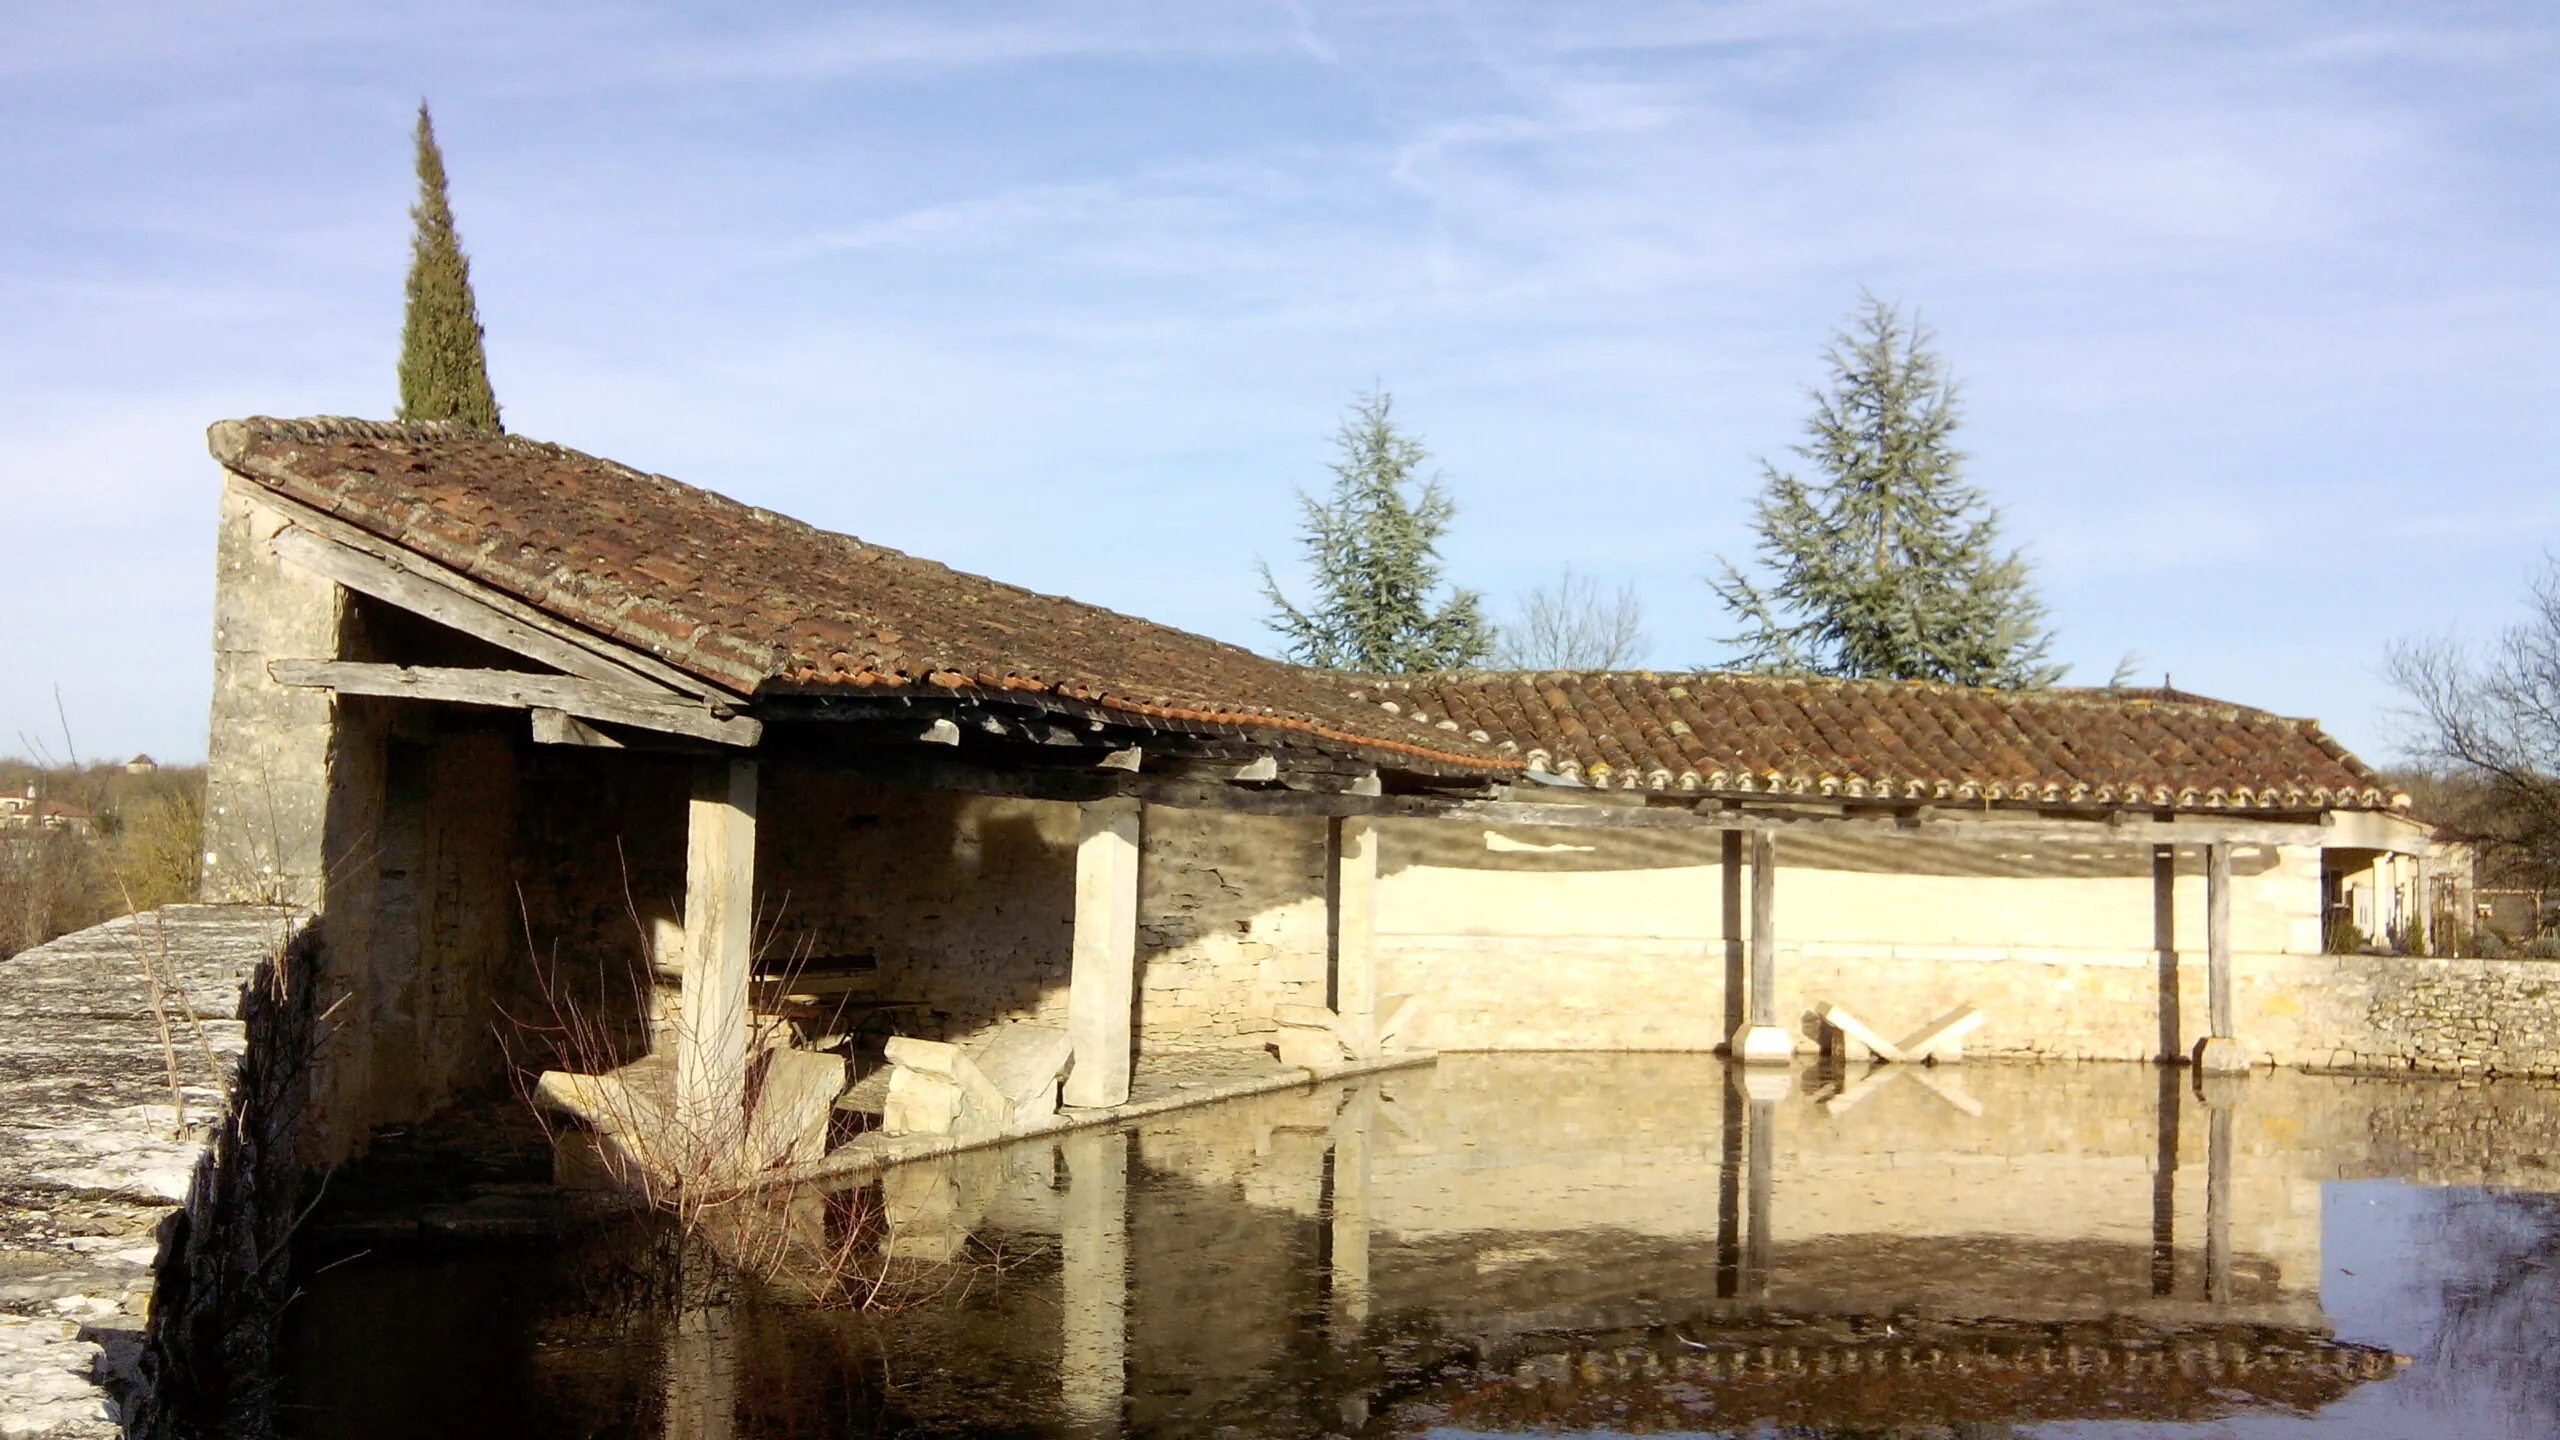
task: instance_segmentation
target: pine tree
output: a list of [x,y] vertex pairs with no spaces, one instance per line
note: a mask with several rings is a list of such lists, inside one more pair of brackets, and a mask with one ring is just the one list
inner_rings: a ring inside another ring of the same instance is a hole
[[1435,477],[1417,482],[1414,474],[1428,455],[1421,443],[1394,426],[1389,394],[1372,393],[1359,396],[1336,436],[1341,458],[1331,465],[1336,481],[1329,502],[1300,494],[1305,522],[1299,545],[1315,577],[1317,596],[1306,611],[1287,600],[1265,563],[1262,569],[1265,594],[1275,607],[1270,627],[1288,638],[1287,656],[1304,665],[1370,672],[1402,672],[1462,668],[1483,660],[1493,638],[1477,592],[1454,588],[1435,605],[1432,598],[1442,583],[1437,547],[1456,510]]
[[487,374],[482,332],[470,283],[468,259],[461,246],[448,200],[446,173],[426,104],[419,108],[415,140],[419,198],[411,213],[414,223],[412,262],[406,284],[406,307],[399,364],[400,419],[441,420],[488,432],[502,431],[498,408]]
[[1825,354],[1833,381],[1806,424],[1810,442],[1793,448],[1820,473],[1809,483],[1764,462],[1764,488],[1755,508],[1756,551],[1769,576],[1764,589],[1721,556],[1713,589],[1744,625],[1729,665],[1756,670],[1940,681],[1977,686],[2036,688],[2051,684],[2064,668],[2045,663],[2051,638],[2022,553],[2000,548],[1999,516],[1982,492],[1959,477],[1963,455],[1949,443],[1959,420],[1956,388],[1930,347],[1931,334],[1870,294]]

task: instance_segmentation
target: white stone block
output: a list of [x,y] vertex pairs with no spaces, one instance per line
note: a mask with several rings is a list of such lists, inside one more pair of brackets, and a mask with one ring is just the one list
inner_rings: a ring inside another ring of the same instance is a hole
[[881,1130],[890,1135],[920,1134],[945,1135],[952,1134],[958,1122],[962,1101],[961,1087],[953,1080],[924,1071],[900,1066],[893,1071],[884,1106]]
[[823,1158],[833,1103],[845,1088],[845,1062],[840,1056],[783,1048],[768,1052],[763,1079],[748,1121],[748,1163],[755,1168],[804,1164]]
[[1067,1031],[1030,1025],[1009,1025],[999,1029],[976,1046],[973,1062],[1007,1102],[1009,1123],[1017,1127],[1052,1117],[1057,1113],[1060,1080],[1072,1058],[1072,1038]]
[[1282,1065],[1314,1069],[1341,1065],[1349,1056],[1339,1036],[1330,1029],[1284,1025],[1275,1033],[1274,1040]]

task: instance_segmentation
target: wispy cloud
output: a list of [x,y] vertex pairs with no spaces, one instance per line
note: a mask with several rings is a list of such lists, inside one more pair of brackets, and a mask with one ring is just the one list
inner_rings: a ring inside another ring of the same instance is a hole
[[[2136,649],[2198,686],[2329,716],[2352,739],[2381,701],[2362,654],[2388,634],[2499,605],[2552,531],[2549,395],[2560,380],[2560,124],[2550,100],[2559,26],[2544,6],[2293,0],[2093,7],[2055,0],[1053,5],[453,5],[435,13],[274,0],[262,5],[62,5],[16,17],[0,69],[0,175],[20,220],[0,236],[0,474],[17,524],[0,545],[0,623],[39,639],[0,681],[0,735],[58,679],[155,754],[200,744],[201,697],[125,678],[202,671],[202,580],[207,565],[201,425],[223,410],[387,410],[407,198],[406,114],[425,92],[444,126],[501,390],[515,424],[947,559],[1255,643],[1254,556],[1286,557],[1292,488],[1321,479],[1326,433],[1353,389],[1382,380],[1431,442],[1464,507],[1451,564],[1498,596],[1549,576],[1558,562],[1645,590],[1664,661],[1701,654],[1719,624],[1694,577],[1715,550],[1738,551],[1756,461],[1794,440],[1825,335],[1862,284],[1925,309],[1968,388],[1974,475],[2001,497],[2084,667]],[[114,535],[95,552],[169,613],[59,623],[63,533]],[[2181,601],[2238,578],[2323,605],[2263,608],[2238,626]],[[2386,563],[2429,573],[2428,585],[2346,586],[2342,567]]]

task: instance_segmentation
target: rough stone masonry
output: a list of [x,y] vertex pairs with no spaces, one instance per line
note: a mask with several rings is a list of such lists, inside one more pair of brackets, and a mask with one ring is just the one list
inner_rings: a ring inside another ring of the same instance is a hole
[[261,907],[181,905],[100,925],[0,961],[0,1438],[117,1436],[132,1393],[162,1219],[184,1199],[209,1135],[225,1116],[225,1086],[246,1044],[237,1006],[243,982],[291,937],[295,912]]

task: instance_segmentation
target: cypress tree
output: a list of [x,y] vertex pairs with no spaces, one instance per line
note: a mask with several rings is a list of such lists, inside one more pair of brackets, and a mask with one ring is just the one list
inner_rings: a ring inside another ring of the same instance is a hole
[[469,262],[459,240],[448,199],[446,173],[425,102],[420,103],[415,140],[419,198],[411,212],[414,224],[411,264],[406,282],[406,306],[399,366],[401,420],[441,420],[494,434],[503,430],[487,373],[483,337],[469,278]]
[[2022,553],[2000,547],[1998,514],[1981,490],[1963,482],[1951,436],[1959,421],[1956,390],[1921,326],[1905,327],[1897,308],[1869,295],[1826,353],[1833,379],[1807,423],[1809,443],[1793,448],[1820,473],[1810,482],[1763,462],[1764,488],[1755,508],[1756,550],[1769,575],[1765,589],[1723,558],[1713,589],[1744,626],[1728,664],[1747,669],[2031,689],[2053,683],[2063,668],[2045,663],[2051,637]]
[[1288,638],[1287,656],[1304,665],[1375,672],[1400,672],[1460,668],[1481,662],[1493,639],[1478,593],[1456,588],[1435,604],[1432,596],[1442,585],[1437,546],[1456,510],[1436,478],[1416,481],[1415,473],[1428,454],[1420,442],[1398,429],[1391,419],[1392,396],[1374,393],[1360,396],[1336,436],[1341,458],[1332,465],[1336,482],[1329,503],[1300,494],[1305,520],[1299,546],[1315,575],[1317,596],[1306,611],[1289,602],[1264,564],[1264,593],[1276,609],[1270,627]]

